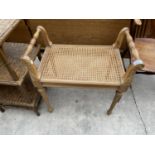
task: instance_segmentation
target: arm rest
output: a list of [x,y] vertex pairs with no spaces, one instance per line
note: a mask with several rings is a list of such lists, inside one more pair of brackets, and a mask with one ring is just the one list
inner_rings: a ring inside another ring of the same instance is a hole
[[140,59],[138,51],[136,48],[132,38],[129,32],[129,29],[127,28],[123,28],[118,35],[118,36],[114,44],[113,45],[114,48],[120,48],[125,38],[125,42],[126,41],[130,51],[131,56],[133,57],[135,61],[131,64],[129,66],[124,76],[124,78],[125,82],[129,81],[129,79],[130,81],[134,73],[138,70],[142,69],[144,66],[144,64],[142,60]]
[[44,39],[45,46],[51,46],[52,44],[52,43],[49,38],[46,31],[42,26],[38,26],[36,31],[31,40],[29,45],[26,50],[24,55],[23,55],[22,59],[26,65],[28,69],[32,80],[35,86],[39,87],[40,85],[39,78],[40,80],[40,74],[37,70],[37,68],[34,63],[32,59],[29,56],[29,55],[32,51],[41,33],[43,39]]
[[47,32],[44,28],[45,27],[39,26],[38,26],[36,31],[34,35],[33,34],[33,38],[32,38],[28,47],[25,52],[24,57],[23,55],[23,59],[26,58],[28,58],[30,53],[32,52],[32,50],[34,47],[40,35],[41,34],[44,41],[45,46],[51,46],[52,44],[52,43],[49,38]]
[[125,33],[125,38],[127,42],[130,52],[131,56],[134,57],[135,60],[139,60],[140,59],[138,51],[135,46],[135,43],[134,43],[132,38],[129,32],[129,29],[127,29],[123,32]]
[[129,32],[129,29],[126,27],[124,28],[120,31],[116,40],[114,44],[113,45],[114,48],[119,48],[120,49],[122,45],[124,40],[127,42],[128,47],[130,51],[130,53],[132,56],[133,58],[134,56],[135,60],[139,60],[140,59],[139,54],[136,48],[135,49],[135,45],[133,41],[132,37]]

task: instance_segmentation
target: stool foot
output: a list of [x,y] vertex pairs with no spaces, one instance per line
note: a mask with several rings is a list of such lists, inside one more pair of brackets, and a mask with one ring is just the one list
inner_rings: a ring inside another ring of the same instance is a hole
[[113,112],[112,111],[116,105],[120,100],[122,96],[122,92],[116,91],[116,93],[111,105],[108,111],[107,110],[107,115],[109,115]]

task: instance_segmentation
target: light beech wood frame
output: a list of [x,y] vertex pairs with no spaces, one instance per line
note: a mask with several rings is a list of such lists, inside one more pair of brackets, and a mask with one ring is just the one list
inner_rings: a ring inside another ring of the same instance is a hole
[[[135,59],[135,61],[131,64],[128,67],[122,78],[124,80],[119,84],[115,85],[114,83],[104,83],[97,82],[87,83],[87,81],[81,81],[68,80],[68,82],[61,82],[61,80],[57,79],[53,82],[46,81],[42,82],[41,79],[42,74],[37,68],[34,64],[33,60],[29,57],[29,55],[32,51],[33,48],[36,43],[36,42],[40,35],[44,39],[45,47],[45,51],[48,47],[48,50],[54,46],[50,40],[45,29],[41,26],[38,26],[36,31],[22,59],[26,64],[28,68],[32,81],[34,85],[38,90],[47,105],[49,113],[50,111],[51,113],[53,109],[49,102],[48,97],[48,95],[47,95],[44,87],[69,87],[73,86],[80,87],[101,87],[99,88],[107,87],[114,88],[116,89],[116,93],[111,105],[108,111],[107,112],[108,115],[112,113],[113,108],[115,107],[116,103],[118,103],[122,96],[123,92],[125,92],[131,84],[134,73],[138,70],[144,67],[144,65],[142,61],[139,57],[138,51],[136,49],[128,28],[123,28],[118,35],[118,36],[114,44],[110,46],[113,50],[117,49],[121,49],[120,48],[124,41],[126,41],[128,45],[131,54]],[[50,60],[53,61],[53,60],[54,59]],[[124,65],[120,66],[123,67],[123,66]],[[41,62],[42,64],[42,59]]]

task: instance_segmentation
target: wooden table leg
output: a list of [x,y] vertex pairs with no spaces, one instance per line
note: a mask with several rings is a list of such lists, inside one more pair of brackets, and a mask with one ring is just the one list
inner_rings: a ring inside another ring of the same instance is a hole
[[0,58],[1,58],[3,62],[6,66],[9,72],[13,79],[13,80],[17,81],[19,78],[15,71],[13,69],[11,65],[10,65],[6,55],[5,54],[5,53],[2,48],[1,46],[0,49]]

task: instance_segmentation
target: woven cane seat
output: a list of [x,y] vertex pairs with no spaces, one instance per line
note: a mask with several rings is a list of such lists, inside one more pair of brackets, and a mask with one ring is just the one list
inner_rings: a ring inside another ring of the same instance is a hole
[[[23,83],[24,78],[28,72],[28,70],[26,66],[20,59],[23,55],[24,54],[26,49],[28,45],[29,44],[19,43],[4,43],[3,46],[4,51],[7,56],[8,61],[9,63],[12,67],[19,77],[19,79],[18,81],[14,81],[12,78],[12,77],[8,71],[7,68],[1,59],[0,57],[0,84],[9,85],[21,85],[22,81]],[[39,48],[35,47],[33,50],[32,54],[29,56],[33,59],[35,58],[36,54],[37,53],[38,53]]]
[[124,70],[121,58],[119,49],[115,48],[111,46],[101,46],[93,45],[95,46],[81,45],[63,45],[53,44],[51,48],[49,47],[46,48],[39,68],[40,76],[40,81],[45,85],[52,84],[59,84],[57,83],[68,84],[100,85],[107,86],[118,86],[122,84],[123,80]]

